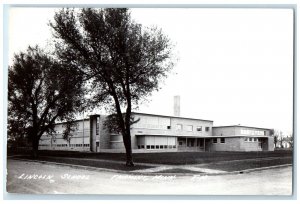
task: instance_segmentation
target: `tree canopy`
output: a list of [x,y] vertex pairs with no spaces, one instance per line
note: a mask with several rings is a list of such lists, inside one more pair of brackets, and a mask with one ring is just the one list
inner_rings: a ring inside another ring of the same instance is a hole
[[158,90],[161,80],[166,77],[168,73],[173,67],[172,50],[172,45],[168,37],[163,34],[162,30],[154,27],[146,28],[132,20],[129,10],[125,8],[119,8],[97,9],[87,8],[78,10],[72,9],[63,9],[56,13],[54,19],[50,24],[54,31],[54,35],[57,40],[56,48],[57,54],[63,62],[74,65],[84,78],[84,80],[91,80],[92,99],[93,105],[101,105],[109,108],[112,114],[116,114],[119,128],[122,134],[127,156],[127,165],[133,166],[132,157],[130,131],[131,110],[137,107],[141,101],[147,99],[153,91]]
[[83,100],[83,85],[82,78],[71,65],[64,64],[52,57],[36,46],[37,47],[29,47],[26,52],[21,52],[15,55],[13,63],[9,68],[8,81],[8,130],[10,136],[21,137],[27,137],[32,144],[34,157],[37,155],[39,140],[44,133],[50,133],[54,132],[54,124],[58,121],[68,121],[69,124],[73,121],[76,111],[80,110]]

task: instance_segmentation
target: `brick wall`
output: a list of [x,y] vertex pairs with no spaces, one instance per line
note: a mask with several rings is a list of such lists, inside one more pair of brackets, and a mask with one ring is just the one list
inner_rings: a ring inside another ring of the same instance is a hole
[[207,147],[208,151],[241,151],[241,142],[240,144],[241,138],[236,137],[238,138],[225,138],[225,143],[221,143],[221,139],[219,138],[217,138],[217,143],[212,143],[214,142],[210,141],[208,149]]

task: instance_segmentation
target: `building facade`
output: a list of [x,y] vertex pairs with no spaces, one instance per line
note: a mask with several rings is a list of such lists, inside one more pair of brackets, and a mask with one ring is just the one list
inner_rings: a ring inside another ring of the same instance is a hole
[[[209,120],[198,119],[175,116],[170,116],[139,113],[133,113],[133,118],[139,122],[132,124],[131,135],[131,139],[133,152],[155,152],[196,151],[264,151],[274,151],[274,142],[270,129],[242,126],[223,126],[213,127],[213,121]],[[63,139],[64,123],[58,124],[55,126],[56,133],[51,135],[43,135],[40,141],[39,149],[56,150],[81,151],[102,152],[125,152],[122,135],[110,132],[105,128],[104,123],[106,116],[100,115],[91,115],[87,119],[75,121],[75,129],[71,132],[71,136],[69,140]]]

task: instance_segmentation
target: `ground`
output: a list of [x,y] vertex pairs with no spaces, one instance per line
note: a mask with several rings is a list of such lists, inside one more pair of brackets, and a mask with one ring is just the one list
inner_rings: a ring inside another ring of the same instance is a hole
[[[257,152],[181,152],[147,153],[138,153],[133,155],[135,164],[135,167],[125,167],[125,154],[109,153],[87,153],[79,152],[57,151],[40,151],[40,157],[36,160],[43,161],[52,162],[85,166],[108,169],[128,171],[148,172],[171,173],[197,173],[205,171],[207,169],[226,172],[243,171],[248,169],[265,168],[281,165],[291,165],[293,161],[292,151]],[[9,158],[32,160],[28,154],[10,155]],[[153,167],[157,168],[153,170],[146,170]]]
[[[200,173],[186,176],[168,175],[154,175],[132,174],[121,172],[115,172],[84,168],[59,165],[29,161],[24,161],[8,159],[7,164],[8,171],[7,180],[7,192],[12,193],[47,194],[60,194],[64,193],[77,194],[136,194],[185,195],[291,195],[292,191],[292,166],[250,172],[242,174],[231,174],[208,176]],[[36,175],[35,179],[28,177]]]

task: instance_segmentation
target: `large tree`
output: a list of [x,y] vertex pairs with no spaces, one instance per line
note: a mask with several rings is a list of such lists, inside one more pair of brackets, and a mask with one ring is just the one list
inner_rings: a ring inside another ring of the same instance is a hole
[[125,8],[105,9],[94,9],[89,8],[80,10],[68,9],[63,9],[56,13],[54,19],[50,24],[54,31],[54,35],[57,40],[57,52],[59,57],[67,63],[74,64],[86,80],[92,80],[91,89],[94,90],[92,98],[95,105],[103,105],[110,108],[117,118],[119,128],[123,137],[123,140],[126,151],[126,166],[133,166],[130,127],[132,109],[137,107],[140,102],[148,97],[155,90],[159,90],[159,83],[167,74],[173,66],[171,55],[172,47],[169,39],[163,34],[161,30],[154,27],[148,28],[144,28],[139,24],[132,20],[129,10]]
[[37,47],[29,47],[26,52],[21,52],[15,55],[12,65],[9,67],[8,82],[8,131],[9,137],[25,137],[32,143],[32,152],[34,157],[38,157],[38,152],[39,140],[44,133],[54,133],[54,125],[56,121],[68,121],[66,129],[69,129],[70,125],[74,118],[75,112],[80,110],[83,96],[82,78],[71,65],[64,64],[46,54]]

